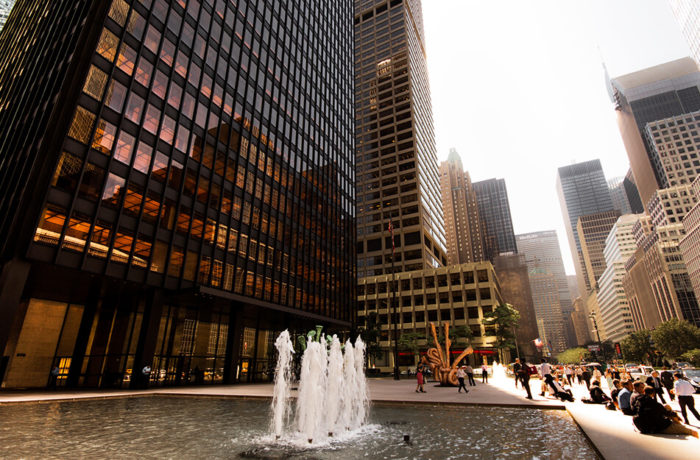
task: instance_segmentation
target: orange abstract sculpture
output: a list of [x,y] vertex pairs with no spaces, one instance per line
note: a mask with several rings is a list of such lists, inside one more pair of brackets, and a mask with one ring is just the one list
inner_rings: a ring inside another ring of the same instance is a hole
[[432,333],[436,347],[427,350],[427,359],[433,374],[435,380],[439,381],[442,386],[458,386],[458,381],[456,376],[457,366],[462,359],[473,352],[473,348],[470,346],[463,351],[451,364],[450,361],[450,349],[451,341],[449,338],[449,324],[445,323],[444,327],[445,343],[445,348],[444,355],[439,343],[434,323],[430,323]]

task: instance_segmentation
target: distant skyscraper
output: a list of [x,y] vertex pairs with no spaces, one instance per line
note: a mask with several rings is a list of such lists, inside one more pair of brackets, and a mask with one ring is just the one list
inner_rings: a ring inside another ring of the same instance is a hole
[[614,210],[613,204],[600,161],[598,159],[559,168],[556,185],[570,248],[575,266],[581,295],[585,297],[587,293],[587,277],[585,264],[581,251],[581,246],[577,228],[578,221],[580,216]]
[[421,4],[419,0],[407,0],[402,2],[378,0],[355,0],[355,95],[357,171],[358,259],[358,276],[371,276],[392,272],[392,246],[388,225],[392,223],[395,243],[394,272],[440,267],[447,263],[445,234],[424,39]]
[[631,206],[627,197],[626,191],[624,187],[624,177],[616,177],[608,180],[608,185],[614,209],[618,210],[623,214],[632,214]]
[[490,179],[473,183],[473,187],[476,194],[479,210],[479,215],[485,229],[485,238],[496,241],[495,247],[485,256],[492,261],[498,254],[517,252],[517,248],[506,186],[504,179]]
[[445,215],[445,228],[446,232],[448,263],[451,265],[485,260],[484,245],[482,234],[482,224],[477,203],[477,198],[468,172],[464,171],[460,157],[455,149],[451,149],[447,161],[440,163],[440,183],[443,207]]
[[[700,110],[700,72],[696,63],[690,58],[683,58],[609,80],[609,91],[617,112],[619,127],[642,203],[646,207],[655,190],[669,185],[663,168],[671,161],[665,157],[665,151],[655,151],[649,141],[656,137],[647,135],[647,124]],[[686,142],[679,127],[667,127],[667,134],[661,135],[662,127],[656,125],[656,132],[664,148],[677,147],[676,142]],[[687,152],[687,158],[678,163],[685,168],[684,162],[689,164],[688,168],[694,169],[698,166],[692,162],[700,160],[696,152]]]
[[625,263],[629,257],[633,255],[636,250],[636,243],[633,231],[633,227],[640,217],[636,215],[628,214],[620,217],[614,225],[607,237],[605,243],[604,254],[606,267],[599,280],[600,289],[598,295],[598,303],[601,317],[596,319],[603,322],[603,328],[606,332],[606,339],[618,342],[634,330],[632,317],[623,285],[623,280],[625,273]]
[[606,267],[605,257],[603,252],[607,237],[620,215],[619,210],[612,210],[603,212],[585,215],[581,216],[577,224],[577,231],[581,244],[581,252],[585,266],[585,272],[587,277],[585,281],[587,291],[598,290],[598,281]]
[[691,54],[694,58],[696,62],[700,65],[700,3],[696,0],[669,0],[674,15],[691,50]]
[[[358,322],[366,324],[373,320],[380,326],[382,353],[373,363],[380,368],[392,368],[395,363],[390,354],[394,328],[400,332],[427,332],[430,323],[464,325],[472,330],[474,348],[493,347],[495,340],[491,327],[482,323],[483,317],[502,301],[496,275],[490,262],[474,262],[448,266],[440,180],[436,151],[424,39],[421,2],[417,0],[355,0],[354,17],[355,59],[355,104],[357,168],[358,270]],[[414,356],[397,356],[398,364],[415,367]],[[464,172],[461,166],[453,170],[455,177]],[[390,222],[395,237],[392,245]],[[469,219],[465,211],[460,221]]]
[[628,202],[630,204],[631,210],[633,214],[639,214],[644,212],[644,207],[641,200],[634,178],[633,173],[631,169],[629,169],[623,180],[622,184],[625,190]]
[[566,325],[572,309],[572,303],[556,231],[542,231],[527,234],[515,235],[518,253],[524,255],[529,271],[533,301],[539,324],[545,327],[549,339],[559,347],[566,348],[567,341],[566,334]]
[[[687,212],[682,221],[683,226],[686,234],[680,241],[680,248],[689,276],[695,295],[696,299],[700,299],[700,204],[695,204],[691,210]],[[696,197],[700,197],[700,178],[697,178],[691,186]]]
[[0,32],[3,28],[8,18],[10,12],[16,0],[0,0]]

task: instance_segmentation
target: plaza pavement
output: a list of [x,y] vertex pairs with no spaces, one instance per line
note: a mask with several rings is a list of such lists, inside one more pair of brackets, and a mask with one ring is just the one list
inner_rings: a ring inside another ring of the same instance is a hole
[[[370,397],[374,403],[406,404],[483,405],[519,407],[555,410],[566,409],[603,458],[610,460],[625,459],[697,459],[700,452],[700,441],[694,438],[663,435],[643,435],[635,430],[630,417],[617,412],[607,410],[601,405],[582,404],[579,399],[587,394],[584,385],[574,385],[573,390],[577,400],[573,403],[563,403],[555,399],[540,396],[540,379],[530,380],[534,400],[527,400],[523,388],[515,388],[513,379],[498,381],[491,380],[489,384],[482,384],[477,378],[477,387],[471,387],[468,394],[458,393],[457,389],[440,387],[429,381],[425,386],[427,393],[415,393],[415,379],[403,379],[397,382],[390,378],[382,379],[368,379]],[[272,398],[272,384],[240,384],[236,385],[209,385],[138,390],[16,391],[0,391],[0,405],[5,404],[75,400],[101,398],[134,397],[158,395],[171,395],[195,397],[238,398]],[[690,419],[696,429],[700,429],[700,423],[689,414]],[[677,403],[671,403],[674,409],[679,410]],[[700,405],[700,398],[696,397],[696,407]]]

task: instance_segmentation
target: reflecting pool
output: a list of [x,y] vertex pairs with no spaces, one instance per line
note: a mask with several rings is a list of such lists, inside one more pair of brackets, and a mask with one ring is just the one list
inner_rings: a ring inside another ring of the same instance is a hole
[[67,402],[0,405],[0,458],[179,458],[324,459],[459,459],[463,458],[560,459],[598,459],[597,454],[565,411],[515,408],[390,405],[372,405],[369,424],[357,432],[345,434],[328,443],[310,448],[302,444],[279,444],[269,433],[270,423],[269,402],[256,400],[162,397],[137,397],[131,398]]

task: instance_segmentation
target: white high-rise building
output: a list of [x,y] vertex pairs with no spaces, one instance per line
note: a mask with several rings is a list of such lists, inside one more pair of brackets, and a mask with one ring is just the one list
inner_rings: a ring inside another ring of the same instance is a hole
[[639,220],[639,215],[629,214],[620,217],[614,225],[607,238],[604,250],[604,255],[606,263],[606,268],[600,278],[599,283],[600,288],[597,297],[602,324],[606,336],[600,339],[618,342],[627,335],[634,331],[634,327],[630,310],[623,284],[623,280],[625,273],[625,263],[630,256],[634,254],[637,247],[633,231],[634,224]]
[[700,2],[697,0],[669,0],[673,13],[681,29],[681,31],[689,46],[693,57],[698,64],[700,64]]

